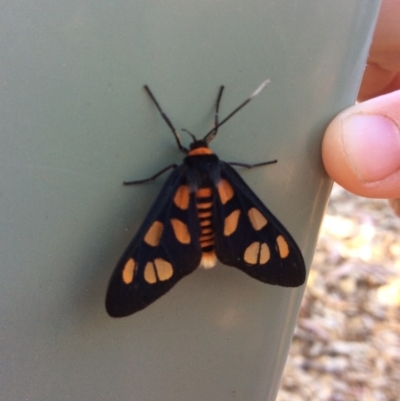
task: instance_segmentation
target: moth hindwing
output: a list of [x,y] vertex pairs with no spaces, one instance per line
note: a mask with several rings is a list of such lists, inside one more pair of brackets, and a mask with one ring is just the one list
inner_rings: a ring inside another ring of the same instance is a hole
[[158,103],[148,86],[144,87],[173,134],[180,150],[186,154],[182,164],[168,166],[148,179],[123,183],[128,186],[153,180],[169,169],[173,169],[140,228],[120,259],[110,280],[106,298],[106,308],[109,316],[118,317],[130,315],[148,306],[172,288],[177,282],[200,266],[211,269],[218,260],[227,265],[235,267],[261,282],[287,287],[297,287],[304,283],[306,275],[304,260],[296,243],[285,228],[252,191],[232,166],[240,166],[248,168],[275,163],[277,160],[251,165],[240,163],[229,163],[221,161],[207,146],[216,135],[219,128],[259,93],[269,81],[267,79],[250,96],[224,119],[219,122],[219,106],[224,86],[220,87],[216,103],[214,127],[200,140],[186,130],[193,140],[188,149],[183,146],[177,131]]

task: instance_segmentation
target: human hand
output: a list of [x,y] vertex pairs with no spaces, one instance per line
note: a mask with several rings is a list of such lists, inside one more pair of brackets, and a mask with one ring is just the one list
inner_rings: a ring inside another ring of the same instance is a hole
[[322,155],[325,168],[332,179],[349,191],[361,196],[376,198],[388,198],[390,203],[396,214],[400,216],[400,32],[400,6],[397,0],[383,0],[370,52],[358,97],[359,103],[343,111],[331,122],[326,131],[322,147]]

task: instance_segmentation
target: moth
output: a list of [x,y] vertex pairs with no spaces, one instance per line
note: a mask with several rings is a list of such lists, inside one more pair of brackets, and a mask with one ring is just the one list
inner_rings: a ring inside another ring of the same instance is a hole
[[184,130],[193,138],[189,148],[185,148],[177,131],[147,85],[143,87],[173,134],[178,147],[186,156],[181,165],[171,164],[147,179],[125,182],[124,185],[135,185],[154,180],[168,170],[172,171],[138,231],[118,262],[109,283],[106,299],[106,310],[111,317],[123,317],[144,309],[167,292],[180,280],[201,266],[207,269],[215,266],[217,260],[226,265],[238,268],[250,276],[264,283],[286,287],[297,287],[305,282],[306,272],[303,256],[292,236],[242,179],[233,166],[248,168],[263,166],[277,162],[276,160],[255,164],[224,162],[209,148],[209,144],[216,136],[219,128],[260,93],[270,80],[262,83],[249,97],[220,122],[219,108],[224,86],[220,87],[215,105],[214,126],[201,140],[188,131]]

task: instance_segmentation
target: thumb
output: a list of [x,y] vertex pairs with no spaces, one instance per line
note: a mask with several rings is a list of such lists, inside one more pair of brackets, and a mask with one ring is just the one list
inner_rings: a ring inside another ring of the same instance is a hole
[[325,167],[332,179],[349,191],[361,196],[376,198],[400,198],[400,90],[377,97],[349,108],[337,115],[327,128],[322,146],[322,156]]

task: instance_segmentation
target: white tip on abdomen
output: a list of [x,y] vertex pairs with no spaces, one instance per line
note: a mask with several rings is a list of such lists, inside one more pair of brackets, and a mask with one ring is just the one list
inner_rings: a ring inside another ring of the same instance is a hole
[[215,253],[216,252],[207,252],[202,254],[202,258],[200,264],[200,266],[206,269],[208,269],[214,267],[217,261],[217,259]]

